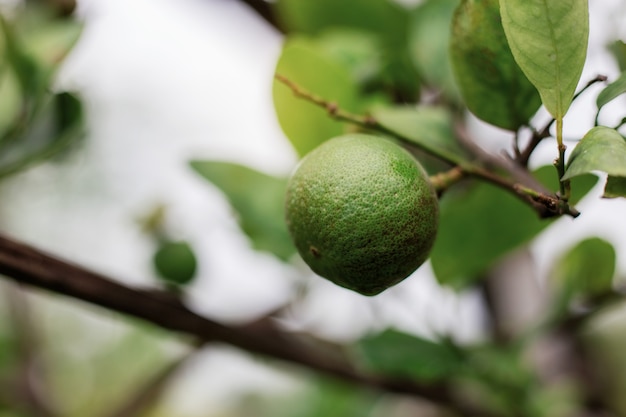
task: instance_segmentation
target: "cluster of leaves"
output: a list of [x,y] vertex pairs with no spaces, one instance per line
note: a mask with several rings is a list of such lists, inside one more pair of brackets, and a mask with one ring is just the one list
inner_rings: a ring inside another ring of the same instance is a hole
[[[282,79],[273,84],[274,107],[282,129],[300,158],[329,138],[351,131],[368,129],[367,123],[356,124],[337,116],[337,109],[375,119],[374,133],[395,137],[416,153],[431,175],[475,161],[470,151],[460,144],[454,127],[468,110],[484,122],[512,132],[531,131],[537,140],[524,150],[531,154],[540,139],[540,128],[529,123],[542,104],[555,119],[542,130],[546,130],[556,121],[556,166],[545,166],[527,173],[566,204],[575,204],[597,183],[596,170],[609,174],[604,197],[626,196],[626,144],[618,126],[600,126],[598,117],[604,105],[626,92],[626,71],[597,96],[596,126],[584,135],[566,162],[562,133],[563,120],[575,96],[585,62],[589,27],[587,2],[557,2],[509,0],[427,0],[414,7],[404,7],[387,0],[319,0],[315,2],[279,0],[272,5],[286,37],[276,71]],[[354,356],[372,371],[428,383],[451,382],[473,394],[484,407],[503,415],[562,415],[582,405],[576,389],[563,391],[563,385],[547,389],[527,366],[522,345],[460,347],[446,339],[434,341],[390,330],[358,342]],[[533,208],[491,183],[471,180],[446,191],[441,200],[441,225],[430,261],[439,283],[461,289],[479,284],[485,273],[507,253],[531,240],[555,221],[539,219]],[[272,253],[286,262],[295,254],[284,225],[282,192],[287,181],[236,164],[213,161],[192,161],[191,168],[225,192],[254,248]],[[567,319],[573,302],[597,300],[612,292],[616,254],[611,244],[595,237],[573,245],[554,266],[550,276],[555,289],[554,308],[545,320],[548,324]],[[623,71],[626,47],[618,41],[610,47]],[[522,170],[527,170],[528,157],[522,160],[518,142],[511,160]]]
[[73,18],[57,16],[57,10],[38,2],[28,2],[26,7],[17,10],[10,18],[0,14],[0,179],[21,171],[35,164],[54,157],[84,135],[83,105],[76,96],[68,92],[55,92],[52,88],[57,70],[77,40],[83,26]]
[[[435,174],[450,168],[449,161],[467,162],[472,158],[458,141],[453,127],[466,108],[488,123],[512,131],[524,128],[543,102],[557,121],[562,119],[571,102],[585,61],[588,30],[587,5],[582,1],[569,11],[555,5],[555,10],[529,9],[539,11],[540,19],[535,19],[514,2],[501,2],[504,18],[500,18],[497,0],[477,2],[453,0],[428,1],[409,9],[388,0],[303,2],[283,0],[275,3],[274,9],[287,36],[275,72],[306,90],[348,112],[371,115],[386,132],[401,139],[416,152],[429,172]],[[551,223],[537,219],[533,209],[493,185],[475,182],[449,191],[441,200],[441,228],[432,256],[432,264],[440,283],[462,288],[472,284],[503,255],[529,241]],[[192,167],[226,194],[238,215],[243,229],[257,249],[271,252],[286,261],[296,252],[289,242],[283,219],[283,202],[280,195],[287,179],[274,177],[234,164],[210,161],[193,161]],[[599,169],[610,174],[606,195],[618,195],[622,176],[624,139],[614,128],[598,127],[589,132],[571,156],[566,172],[555,175],[552,167],[539,168],[533,175],[550,190],[559,190],[563,181],[580,176],[568,201],[574,204],[595,184],[595,177],[583,175]],[[296,96],[289,86],[275,80],[273,94],[278,121],[299,156],[303,156],[329,138],[361,128],[329,116],[329,109]],[[624,91],[621,79],[606,88],[598,98],[598,109]],[[547,22],[548,17],[558,23],[558,31],[548,30],[556,24]],[[538,43],[543,46],[537,50],[528,47]],[[460,237],[458,230],[472,229]]]

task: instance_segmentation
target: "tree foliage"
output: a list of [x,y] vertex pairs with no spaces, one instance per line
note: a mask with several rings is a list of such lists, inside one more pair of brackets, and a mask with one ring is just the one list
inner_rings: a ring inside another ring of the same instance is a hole
[[[493,283],[507,280],[496,273],[512,253],[524,250],[545,231],[566,218],[594,215],[575,207],[602,177],[605,198],[626,198],[626,147],[623,129],[626,113],[618,126],[602,125],[601,110],[626,92],[626,49],[621,39],[608,46],[621,72],[591,98],[579,93],[607,77],[581,81],[589,36],[589,6],[587,1],[455,0],[426,0],[415,6],[402,6],[390,0],[278,0],[257,9],[269,8],[265,16],[286,34],[271,87],[276,119],[300,159],[330,138],[347,133],[362,132],[392,139],[409,150],[423,163],[440,197],[441,226],[428,264],[441,287],[462,291],[478,291],[488,318],[486,338],[469,344],[445,334],[427,337],[388,327],[341,346],[311,335],[298,335],[273,320],[284,316],[285,309],[249,325],[228,326],[199,316],[186,306],[185,293],[202,263],[190,242],[175,239],[165,225],[161,208],[144,219],[144,230],[154,241],[153,271],[163,290],[153,293],[107,285],[108,279],[52,260],[34,250],[0,245],[0,272],[10,278],[63,293],[194,336],[192,347],[220,340],[248,351],[305,366],[317,373],[299,399],[248,399],[240,403],[241,416],[251,407],[256,415],[295,417],[366,415],[409,416],[423,411],[418,402],[403,410],[402,396],[383,397],[380,392],[407,394],[434,404],[434,415],[549,417],[576,415],[601,416],[626,414],[626,406],[620,395],[626,385],[621,375],[599,379],[608,389],[599,390],[591,376],[596,368],[618,373],[625,365],[622,355],[597,355],[611,345],[599,324],[607,308],[622,301],[622,291],[615,285],[620,254],[609,240],[596,236],[565,242],[561,258],[553,260],[546,283],[546,306],[537,319],[514,331],[507,328],[501,307],[516,291],[495,292]],[[77,93],[52,89],[57,69],[80,35],[81,24],[45,2],[29,2],[14,16],[0,16],[0,180],[59,157],[84,135],[84,107]],[[268,254],[306,276],[285,226],[283,204],[288,181],[233,162],[193,159],[188,168],[225,196],[253,249]],[[77,385],[66,366],[53,364],[56,401],[29,398],[33,388],[26,384],[27,398],[0,395],[0,414],[8,416],[62,415],[52,409],[57,402],[69,409],[70,391]],[[146,369],[165,362],[151,342],[167,336],[138,324],[138,329],[120,343],[97,372],[108,372],[144,357]],[[123,398],[120,415],[161,415],[147,412],[184,359],[146,377],[130,395],[105,393],[92,402],[102,408],[109,397]],[[29,373],[33,354],[23,347],[28,322],[16,320],[12,329],[0,329],[0,384]],[[562,137],[566,114],[577,100],[595,100],[595,114],[588,115],[591,125],[570,143]],[[469,126],[470,114],[513,138],[498,154],[485,151]],[[555,166],[529,167],[529,160],[541,142],[553,142]],[[543,365],[539,359],[554,346],[567,346],[567,353]],[[293,293],[294,305],[308,295],[306,285]],[[88,401],[78,402],[77,412],[64,415],[85,415]],[[105,291],[108,287],[129,292],[119,299]],[[547,122],[535,116],[542,106],[551,115]],[[14,304],[10,308],[17,317],[24,305]],[[154,314],[159,304],[171,315]],[[48,266],[43,272],[32,266],[39,262]]]

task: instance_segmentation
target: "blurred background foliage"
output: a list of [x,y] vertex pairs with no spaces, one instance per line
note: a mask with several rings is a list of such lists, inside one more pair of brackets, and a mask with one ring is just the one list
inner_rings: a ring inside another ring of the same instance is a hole
[[[207,410],[201,414],[187,414],[166,396],[176,379],[172,377],[199,354],[191,342],[139,322],[81,304],[80,317],[60,299],[4,283],[0,319],[0,417],[58,416],[319,417],[449,415],[419,400],[360,389],[304,371],[289,371],[290,390],[270,396],[251,391],[234,399],[228,410]],[[346,346],[346,353],[363,369],[434,385],[451,382],[465,396],[500,415],[565,416],[588,401],[597,401],[616,415],[625,415],[626,363],[622,354],[626,321],[621,310],[614,308],[618,255],[610,242],[595,237],[572,243],[551,268],[545,321],[532,322],[512,344],[490,337],[467,346],[446,335],[431,338],[384,328]],[[468,114],[453,75],[448,50],[453,13],[461,0],[428,0],[409,6],[387,0],[276,0],[270,6],[286,38],[275,70],[305,89],[354,113],[372,113],[388,130],[400,133],[416,144],[434,146],[465,159],[467,152],[457,141],[452,125]],[[67,2],[27,1],[0,16],[0,180],[42,163],[62,164],[67,152],[80,152],[81,140],[88,140],[80,92],[58,91],[54,84],[58,69],[77,41],[84,25],[73,16]],[[469,181],[443,196],[441,230],[430,262],[439,284],[461,291],[484,290],[488,276],[515,251],[519,251],[555,222],[542,221],[525,205],[491,185]],[[212,160],[192,160],[189,169],[224,194],[252,247],[289,264],[298,264],[283,221],[282,197],[287,180],[237,163]],[[192,242],[180,239],[166,227],[167,207],[157,207],[142,220],[143,232],[153,241],[153,284],[184,300],[203,260],[197,257]],[[277,119],[299,158],[327,139],[356,128],[330,119],[324,110],[296,97],[285,85],[275,81],[272,90]],[[587,365],[585,380],[573,370],[557,370],[560,359],[548,358],[550,367],[537,366],[545,355],[533,351],[553,335],[554,326],[594,307],[596,301],[609,299],[612,307],[584,327],[575,343]],[[573,200],[578,201],[596,185],[596,176],[576,177]],[[552,190],[557,190],[552,166],[536,168],[533,175]],[[626,49],[621,40],[608,46],[621,70],[625,71]],[[449,168],[446,164],[423,157],[431,175]],[[300,301],[306,288],[297,287],[292,303]],[[113,328],[100,338],[94,328]]]

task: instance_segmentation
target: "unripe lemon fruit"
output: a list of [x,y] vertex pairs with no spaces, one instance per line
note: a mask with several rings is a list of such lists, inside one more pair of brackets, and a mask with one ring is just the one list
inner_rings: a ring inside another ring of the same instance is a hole
[[365,134],[351,134],[330,139],[311,152],[300,162],[289,181],[286,197],[286,218],[288,229],[301,256],[314,272],[338,285],[366,295],[375,295],[403,280],[427,260],[436,236],[439,214],[437,196],[424,170],[415,158],[404,149],[389,140]]

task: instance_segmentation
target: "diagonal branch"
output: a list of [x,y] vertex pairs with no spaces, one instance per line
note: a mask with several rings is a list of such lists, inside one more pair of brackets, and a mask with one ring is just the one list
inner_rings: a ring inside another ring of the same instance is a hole
[[223,342],[247,351],[295,364],[366,387],[391,392],[417,396],[460,413],[465,416],[489,416],[483,411],[479,412],[455,397],[453,389],[447,382],[423,384],[411,381],[386,378],[361,372],[344,359],[324,354],[275,327],[234,327],[226,326],[194,313],[179,302],[121,284],[105,276],[59,259],[0,234],[0,272],[15,281],[69,296],[150,322],[166,329],[191,335],[204,342],[211,341]]
[[[275,79],[291,89],[295,96],[326,110],[329,116],[336,120],[347,122],[368,130],[373,130],[390,136],[416,147],[440,160],[453,165],[455,179],[460,180],[466,176],[470,176],[490,183],[510,193],[533,208],[541,218],[545,218],[566,215],[576,218],[580,213],[574,208],[554,194],[546,194],[542,185],[540,190],[535,189],[536,181],[528,185],[529,175],[523,178],[525,182],[521,183],[499,174],[482,166],[464,159],[442,148],[436,147],[424,142],[418,143],[398,132],[390,129],[380,123],[373,116],[353,114],[342,109],[337,103],[331,102],[306,90],[288,78],[280,74],[275,74]],[[520,179],[519,168],[504,161],[498,163],[500,168],[504,168],[511,177]],[[452,181],[445,184],[435,183],[441,193],[443,185],[450,186]],[[457,134],[464,135],[463,130],[456,125]],[[489,156],[490,162],[498,162],[497,158]],[[482,153],[480,158],[485,159],[486,155]],[[435,178],[436,183],[441,178]]]

